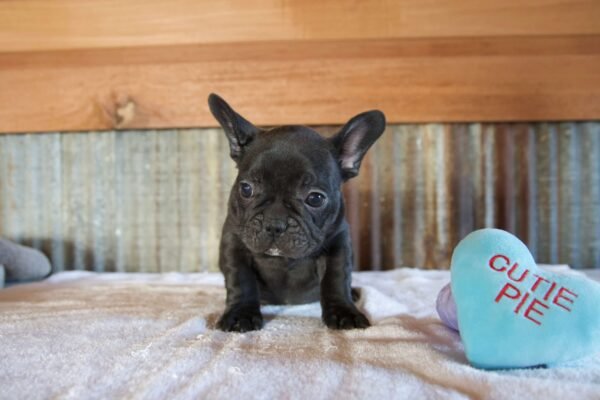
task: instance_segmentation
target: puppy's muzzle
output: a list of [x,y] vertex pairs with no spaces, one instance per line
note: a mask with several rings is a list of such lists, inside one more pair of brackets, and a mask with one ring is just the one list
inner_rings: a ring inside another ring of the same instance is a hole
[[263,227],[264,231],[270,236],[275,239],[282,235],[288,228],[288,224],[286,220],[278,219],[269,219],[264,222]]

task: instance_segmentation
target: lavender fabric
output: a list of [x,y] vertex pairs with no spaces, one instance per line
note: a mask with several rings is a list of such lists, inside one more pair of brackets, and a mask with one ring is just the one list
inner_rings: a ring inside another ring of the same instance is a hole
[[454,331],[459,331],[456,304],[452,295],[451,286],[450,282],[442,288],[438,294],[436,302],[436,309],[439,316],[443,323],[450,328],[456,330]]

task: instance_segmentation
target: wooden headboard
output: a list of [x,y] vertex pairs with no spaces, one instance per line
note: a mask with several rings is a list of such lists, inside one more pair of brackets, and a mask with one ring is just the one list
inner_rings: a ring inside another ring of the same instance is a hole
[[113,0],[3,0],[0,11],[0,132],[24,132],[215,126],[205,104],[208,93],[217,91],[260,125],[297,123],[312,124],[341,124],[349,116],[372,107],[384,110],[390,122],[524,121],[599,119],[600,113],[600,3],[596,0],[442,0],[354,1],[308,0],[275,1]]

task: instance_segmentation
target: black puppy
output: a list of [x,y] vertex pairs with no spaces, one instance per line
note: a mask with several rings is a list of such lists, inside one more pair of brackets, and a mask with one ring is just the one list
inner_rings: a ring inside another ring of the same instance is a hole
[[322,319],[329,328],[340,329],[367,328],[370,322],[354,305],[351,289],[351,276],[353,257],[348,227],[344,214],[344,203],[340,188],[343,182],[357,175],[363,156],[384,131],[386,117],[379,111],[370,111],[355,116],[330,140],[305,126],[284,126],[266,130],[259,129],[238,114],[219,96],[211,94],[208,100],[211,112],[223,128],[230,144],[230,155],[237,165],[239,173],[229,196],[228,214],[223,227],[219,263],[225,278],[227,292],[226,309],[217,325],[222,330],[243,332],[262,328],[263,321],[259,304],[299,304],[320,300],[322,308]]

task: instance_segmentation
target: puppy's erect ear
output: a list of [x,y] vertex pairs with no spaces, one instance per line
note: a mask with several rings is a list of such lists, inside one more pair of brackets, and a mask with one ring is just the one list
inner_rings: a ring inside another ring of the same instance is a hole
[[331,140],[338,152],[338,160],[342,173],[342,178],[346,180],[358,175],[359,168],[362,160],[367,151],[380,136],[384,131],[386,123],[384,114],[381,111],[373,110],[358,115],[352,118]]
[[238,162],[242,154],[244,146],[249,144],[260,130],[251,123],[235,112],[222,98],[215,94],[210,94],[208,100],[209,107],[212,114],[223,128],[230,144],[230,152],[231,158]]

